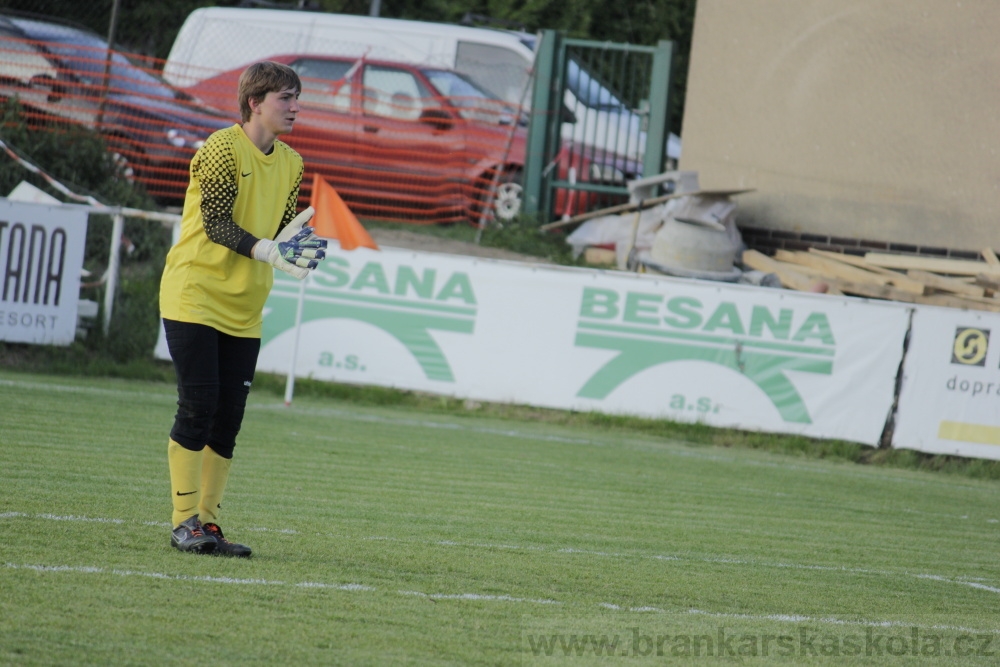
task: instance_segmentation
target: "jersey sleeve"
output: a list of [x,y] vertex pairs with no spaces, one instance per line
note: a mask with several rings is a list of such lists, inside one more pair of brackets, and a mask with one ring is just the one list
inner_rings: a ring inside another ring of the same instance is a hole
[[210,240],[246,256],[250,256],[250,252],[257,239],[237,224],[233,219],[233,211],[238,191],[236,177],[235,149],[232,138],[224,133],[215,133],[196,154],[192,167],[192,171],[199,184],[201,191],[201,210],[205,232]]
[[297,214],[297,208],[300,188],[304,170],[304,166],[300,160],[298,172],[288,196],[283,216],[276,235],[282,231],[291,221]]

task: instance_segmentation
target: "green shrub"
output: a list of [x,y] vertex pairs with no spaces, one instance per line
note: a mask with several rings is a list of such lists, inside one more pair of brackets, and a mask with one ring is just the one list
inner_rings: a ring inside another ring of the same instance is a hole
[[572,248],[566,243],[565,236],[561,231],[549,232],[541,231],[533,221],[519,218],[501,225],[495,223],[483,229],[480,242],[483,246],[500,248],[527,255],[541,257],[561,265],[577,265],[581,263],[572,257]]
[[[166,254],[171,242],[170,231],[159,222],[136,219],[126,219],[119,277],[110,329],[104,333],[98,323],[84,339],[66,348],[0,343],[0,362],[5,366],[55,371],[90,372],[101,369],[103,374],[120,375],[123,368],[133,368],[125,375],[143,377],[159,371],[149,361],[159,328],[157,290]],[[8,147],[29,162],[44,169],[49,175],[76,194],[92,196],[102,203],[146,210],[157,210],[154,202],[139,186],[121,176],[101,136],[79,125],[57,121],[42,122],[27,115],[16,100],[0,103],[0,137]],[[81,297],[104,303],[104,285],[102,281],[110,260],[112,220],[108,215],[90,214],[84,254],[84,268],[92,274],[82,282]],[[0,193],[7,194],[23,180],[64,201],[71,199],[54,188],[41,175],[33,173],[9,156],[0,162]]]

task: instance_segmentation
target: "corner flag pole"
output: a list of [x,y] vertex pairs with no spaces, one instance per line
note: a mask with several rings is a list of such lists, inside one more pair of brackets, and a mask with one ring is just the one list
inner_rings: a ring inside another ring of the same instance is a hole
[[296,364],[300,337],[300,332],[305,300],[306,284],[309,279],[308,275],[300,284],[294,327],[294,338],[289,361],[289,368],[286,381],[286,385],[284,399],[285,407],[290,406],[294,390]]
[[[341,250],[352,250],[358,247],[366,247],[378,251],[378,246],[338,194],[319,174],[314,173],[310,200],[310,205],[315,211],[309,222],[317,236],[337,240]],[[288,375],[286,382],[285,405],[291,405],[294,386],[295,367],[298,351],[307,277],[301,284],[294,327],[295,331]]]

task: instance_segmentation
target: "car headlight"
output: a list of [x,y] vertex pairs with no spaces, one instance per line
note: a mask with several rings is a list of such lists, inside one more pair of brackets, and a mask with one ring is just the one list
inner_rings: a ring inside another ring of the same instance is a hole
[[169,143],[174,146],[179,147],[188,147],[198,149],[204,146],[205,138],[189,131],[171,128],[167,130],[166,135]]
[[614,165],[592,163],[590,166],[590,180],[594,181],[610,183],[623,183],[625,180],[625,175],[623,171],[613,166]]

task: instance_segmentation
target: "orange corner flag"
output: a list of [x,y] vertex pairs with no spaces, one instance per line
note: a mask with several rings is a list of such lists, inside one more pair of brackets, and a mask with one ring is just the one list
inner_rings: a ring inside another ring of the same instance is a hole
[[341,249],[352,250],[358,247],[365,247],[378,250],[378,246],[341,198],[334,188],[330,185],[318,174],[314,174],[310,203],[315,210],[315,214],[309,223],[314,229],[317,236],[339,240]]

